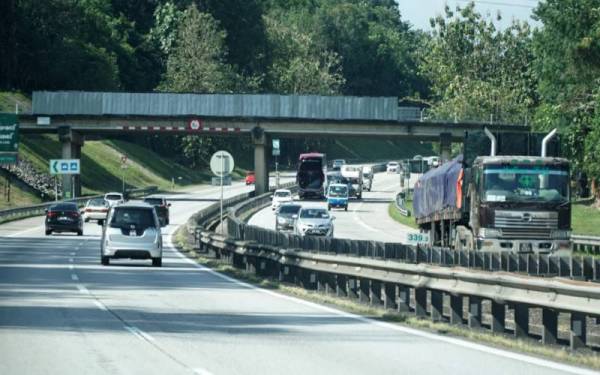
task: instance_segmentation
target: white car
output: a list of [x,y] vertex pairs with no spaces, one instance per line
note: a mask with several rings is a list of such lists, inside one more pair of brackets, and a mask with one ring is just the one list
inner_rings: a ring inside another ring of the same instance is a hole
[[295,228],[294,230],[295,234],[303,236],[306,235],[317,235],[329,237],[333,237],[334,227],[333,223],[334,217],[330,215],[327,209],[318,207],[302,207],[297,215],[294,215],[295,223]]
[[103,198],[95,198],[88,200],[85,206],[82,210],[82,215],[85,222],[89,222],[91,220],[102,220],[106,219],[108,211],[110,207],[108,202]]
[[287,189],[279,189],[274,192],[272,200],[272,210],[274,210],[278,209],[281,204],[293,201],[293,197],[291,191]]
[[122,193],[115,192],[111,192],[106,194],[105,193],[104,200],[107,201],[110,207],[116,206],[116,205],[124,203],[124,197]]
[[387,167],[386,169],[387,173],[398,173],[399,171],[399,163],[394,161],[390,161],[389,163],[388,161]]
[[101,242],[101,265],[109,265],[110,259],[124,258],[135,259],[151,259],[153,267],[162,267],[162,255],[163,245],[159,219],[153,206],[143,203],[129,203],[115,206],[111,208],[106,220],[99,220],[98,224],[103,226]]

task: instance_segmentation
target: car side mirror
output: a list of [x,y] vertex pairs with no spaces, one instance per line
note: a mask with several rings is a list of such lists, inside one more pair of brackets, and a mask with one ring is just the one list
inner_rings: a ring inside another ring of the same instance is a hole
[[101,219],[97,221],[97,224],[100,226],[104,226],[104,220]]
[[171,207],[171,203],[169,203],[168,202],[167,207]]

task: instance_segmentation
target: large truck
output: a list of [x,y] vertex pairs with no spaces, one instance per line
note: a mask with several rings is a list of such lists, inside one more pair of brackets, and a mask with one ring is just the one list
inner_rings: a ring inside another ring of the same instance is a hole
[[319,153],[308,153],[304,154],[300,154],[299,157],[296,179],[299,188],[298,193],[300,199],[313,198],[320,199],[324,197],[324,189],[326,185],[327,166],[326,161],[326,155]]
[[[559,142],[555,139],[556,129],[549,134],[507,133],[495,135],[485,128],[485,134],[477,133],[467,134],[462,155],[423,175],[416,184],[413,199],[413,210],[416,221],[422,231],[429,232],[432,245],[464,250],[530,253],[554,253],[570,250],[571,212],[569,184],[570,165],[567,159],[559,157]],[[482,145],[490,150],[487,156]]]
[[343,165],[341,168],[341,176],[348,180],[349,185],[350,189],[349,195],[357,198],[358,199],[362,199],[363,185],[363,171],[361,166],[357,166]]

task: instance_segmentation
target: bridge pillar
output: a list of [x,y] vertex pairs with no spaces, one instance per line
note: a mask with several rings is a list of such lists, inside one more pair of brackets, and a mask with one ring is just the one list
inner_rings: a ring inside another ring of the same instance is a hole
[[[84,137],[80,134],[73,131],[67,127],[61,128],[58,131],[59,139],[62,144],[62,152],[61,159],[81,159],[81,148],[84,144]],[[61,175],[62,179],[63,199],[73,198],[81,196],[81,180],[80,175],[72,175],[67,174]]]
[[440,158],[442,163],[444,163],[450,160],[451,154],[451,143],[452,139],[451,137],[451,133],[440,133]]
[[257,126],[251,132],[252,143],[254,147],[254,161],[255,183],[255,193],[258,195],[268,192],[269,188],[268,152],[269,146],[269,137],[265,134],[263,129]]

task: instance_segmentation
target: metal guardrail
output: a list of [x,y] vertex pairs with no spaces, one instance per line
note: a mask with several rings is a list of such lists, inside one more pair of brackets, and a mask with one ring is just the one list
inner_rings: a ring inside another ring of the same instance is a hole
[[[0,210],[0,222],[5,222],[33,216],[43,215],[46,209],[53,205],[63,202],[73,202],[80,206],[84,204],[90,199],[95,198],[102,197],[105,195],[97,195],[93,196],[89,196],[66,200],[49,202],[37,205]],[[127,190],[127,194],[130,196],[134,196],[150,194],[155,192],[158,190],[156,186],[151,187]]]
[[600,237],[584,235],[572,235],[571,238],[573,245],[573,250],[594,255],[600,255]]
[[405,193],[401,192],[396,195],[394,203],[396,208],[402,215],[406,217],[410,217],[411,213],[410,209],[406,208],[405,205],[405,199],[404,197]]
[[[452,255],[440,249],[420,249],[398,244],[383,244],[399,246],[391,249],[372,241],[356,241],[331,239],[327,251],[301,251],[298,244],[299,237],[245,225],[238,216],[243,212],[266,205],[270,201],[268,193],[251,199],[243,195],[228,200],[229,213],[227,221],[228,235],[220,235],[202,227],[208,218],[215,216],[214,204],[195,215],[190,222],[194,227],[197,248],[235,266],[262,276],[297,284],[305,288],[333,294],[378,307],[460,325],[465,324],[471,328],[487,327],[495,333],[510,333],[517,338],[539,335],[543,344],[554,344],[566,338],[572,349],[598,345],[598,337],[593,335],[600,327],[600,288],[595,283],[557,278],[546,279],[517,274],[491,273],[470,269],[441,267],[431,263]],[[454,256],[462,257],[464,263],[488,265],[493,271],[499,262],[516,263],[521,269],[544,264],[545,258],[519,255],[491,254],[472,252],[454,252]],[[413,262],[390,262],[389,250],[411,253]],[[558,323],[560,314],[566,313],[570,322],[570,329],[567,336],[559,337]],[[325,245],[328,239],[306,236],[305,241],[314,249]],[[541,309],[541,332],[530,324],[530,315],[537,314],[533,309]],[[483,326],[483,305],[490,305],[491,324]],[[569,266],[570,274],[580,266],[576,263]],[[288,239],[277,245],[273,245],[274,239]],[[348,252],[340,252],[336,245],[342,245]],[[600,266],[596,262],[593,266],[596,276]],[[564,274],[563,262],[556,265]],[[363,247],[368,242],[373,247]],[[466,300],[466,315],[463,308]]]
[[[535,278],[511,274],[497,274],[419,264],[420,265],[335,255],[318,254],[267,245],[252,241],[239,241],[204,230],[200,239],[201,247],[214,252],[215,256],[235,266],[265,277],[269,277],[299,285],[305,288],[333,294],[377,307],[404,313],[412,312],[418,316],[460,325],[466,324],[471,328],[484,328],[482,303],[491,303],[491,320],[490,331],[498,333],[510,333],[517,338],[527,337],[535,333],[530,324],[530,309],[542,309],[541,340],[543,344],[556,344],[559,339],[558,322],[559,314],[567,313],[571,322],[568,337],[570,348],[575,349],[596,345],[591,333],[597,330],[600,319],[600,288],[591,283],[552,279]],[[467,299],[467,315],[462,308]]]

